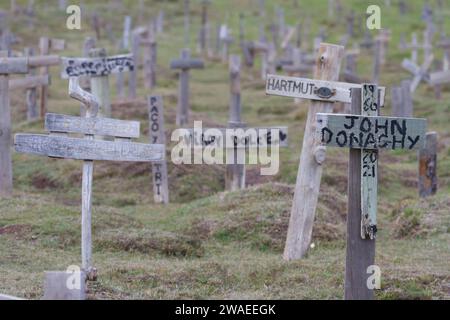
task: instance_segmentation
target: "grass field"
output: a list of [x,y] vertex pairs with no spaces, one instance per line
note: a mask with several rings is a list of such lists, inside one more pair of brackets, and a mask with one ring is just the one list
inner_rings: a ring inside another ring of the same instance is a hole
[[[89,297],[93,299],[342,299],[344,285],[348,150],[330,149],[326,160],[313,233],[314,248],[301,261],[285,262],[281,258],[288,223],[308,103],[295,104],[293,99],[265,96],[263,82],[259,80],[259,61],[253,70],[244,69],[242,76],[243,120],[250,125],[289,125],[289,148],[281,149],[281,168],[277,176],[261,177],[257,166],[247,167],[249,188],[239,192],[223,192],[225,166],[188,165],[178,166],[169,162],[170,204],[165,206],[153,204],[151,169],[149,164],[96,162],[94,172],[93,221],[93,259],[99,273],[99,281],[88,283]],[[382,273],[382,288],[375,293],[378,299],[450,299],[450,86],[443,86],[442,100],[435,100],[433,88],[421,83],[414,96],[414,116],[428,118],[428,130],[439,132],[438,176],[439,190],[436,196],[419,200],[416,186],[418,165],[416,152],[381,152],[379,164],[379,234],[377,239],[376,262]],[[0,292],[36,300],[42,297],[44,270],[66,270],[69,265],[80,264],[80,242],[81,162],[48,158],[13,153],[15,195],[10,199],[0,199]],[[117,37],[121,35],[124,14],[144,22],[164,7],[167,21],[165,33],[158,38],[158,88],[153,92],[144,90],[142,70],[139,74],[138,100],[121,102],[116,97],[114,76],[110,79],[114,118],[141,120],[142,135],[139,141],[148,142],[148,119],[145,96],[155,92],[164,96],[167,139],[175,127],[178,76],[168,68],[170,60],[178,56],[183,44],[183,1],[145,1],[145,11],[139,11],[138,1],[124,1],[125,7],[108,10],[108,2],[83,1],[88,12],[83,18],[82,31],[65,29],[66,14],[58,10],[55,1],[41,0],[36,2],[36,20],[34,28],[28,28],[22,15],[11,20],[11,30],[23,40],[13,48],[20,51],[26,46],[37,46],[39,36],[65,38],[69,45],[63,56],[80,56],[84,37],[94,34],[89,25],[89,12],[96,9],[102,20],[110,22]],[[227,121],[229,92],[228,71],[224,64],[207,61],[205,69],[191,72],[191,98],[193,118],[210,124],[225,125]],[[370,1],[382,7],[382,27],[393,31],[386,63],[382,70],[380,84],[387,87],[387,104],[381,114],[390,115],[390,87],[411,76],[401,68],[401,60],[411,54],[398,50],[400,34],[405,33],[409,42],[411,32],[418,32],[420,40],[425,25],[420,18],[423,1],[408,1],[410,12],[405,16],[399,16],[397,6],[385,7],[385,1]],[[320,26],[327,26],[328,42],[335,43],[346,30],[344,16],[328,20],[328,1],[300,1],[296,9],[292,0],[278,1],[267,1],[267,25],[277,4],[285,8],[287,23],[293,25],[298,21],[311,20],[311,35],[317,34]],[[251,0],[214,0],[209,13],[213,25],[227,21],[237,39],[240,12],[245,14],[246,38],[257,39],[259,26],[258,6]],[[49,111],[75,115],[79,113],[79,103],[68,97],[67,81],[60,79],[58,68],[52,68]],[[43,132],[43,121],[26,122],[25,92],[11,92],[13,132]],[[192,0],[191,50],[195,53],[195,41],[200,22],[200,5]],[[363,51],[358,60],[358,71],[363,77],[371,78],[372,54]],[[364,0],[342,0],[346,13],[351,7],[361,16],[368,5]],[[435,11],[437,21],[441,18],[447,30],[450,26],[450,3],[444,10]],[[116,47],[103,37],[99,42],[110,54],[117,53]],[[9,9],[9,1],[0,0],[0,9]],[[231,52],[240,53],[236,42]],[[436,58],[442,58],[442,52],[435,50]],[[307,40],[307,47],[312,47],[312,38]],[[22,5],[29,2],[17,0]]]

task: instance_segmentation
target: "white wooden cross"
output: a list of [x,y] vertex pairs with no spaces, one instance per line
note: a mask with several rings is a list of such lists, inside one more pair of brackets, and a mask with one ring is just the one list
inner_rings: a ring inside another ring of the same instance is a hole
[[429,82],[429,76],[428,71],[433,61],[434,57],[432,54],[428,56],[424,62],[420,67],[415,63],[408,59],[404,59],[402,63],[402,67],[414,75],[413,82],[412,80],[411,85],[410,89],[411,93],[414,93],[417,87],[421,81],[424,81]]
[[374,263],[375,248],[374,241],[377,230],[377,200],[378,178],[378,149],[396,150],[400,149],[413,150],[421,148],[425,143],[426,119],[411,118],[379,117],[379,96],[377,86],[373,84],[364,84],[361,89],[353,89],[352,114],[340,114],[318,113],[316,119],[316,136],[322,145],[345,148],[350,148],[349,179],[347,230],[347,255],[346,262],[345,299],[371,299],[374,291],[367,286],[367,268]]
[[[130,142],[131,138],[138,138],[140,133],[140,123],[135,121],[126,121],[107,118],[97,118],[99,103],[93,95],[81,89],[77,77],[71,77],[69,84],[69,93],[72,98],[78,100],[84,104],[86,109],[86,118],[48,113],[45,119],[45,128],[51,135],[33,134],[16,134],[14,141],[16,152],[27,153],[55,158],[59,158],[83,160],[82,191],[82,269],[87,274],[87,278],[92,280],[96,278],[96,271],[92,264],[91,223],[93,160],[144,162],[160,161],[164,160],[164,146],[159,144],[147,144]],[[96,140],[94,136],[109,136],[114,137],[115,141]],[[70,133],[85,134],[85,139],[66,136]]]
[[[300,162],[285,249],[284,254],[284,259],[289,260],[302,258],[307,251],[310,245],[315,212],[319,193],[322,170],[322,166],[326,156],[326,148],[320,145],[315,138],[315,118],[317,112],[331,112],[334,102],[352,103],[351,88],[361,88],[361,84],[355,84],[336,82],[338,78],[342,59],[344,55],[344,47],[322,43],[320,48],[314,75],[316,79],[310,79],[268,75],[266,82],[266,94],[312,100],[309,110],[302,147]],[[385,89],[381,88],[381,99],[380,104],[384,106],[384,97]]]

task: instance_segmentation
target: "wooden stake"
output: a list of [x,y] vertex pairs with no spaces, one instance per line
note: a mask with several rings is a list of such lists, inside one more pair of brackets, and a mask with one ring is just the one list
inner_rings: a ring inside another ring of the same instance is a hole
[[[150,128],[150,144],[160,144],[165,145],[166,143],[164,124],[163,101],[161,96],[149,96],[148,99],[149,114]],[[167,170],[167,163],[165,160],[158,162],[152,162],[153,188],[154,199],[155,203],[162,203],[166,204],[169,203],[168,175]]]
[[[286,244],[283,256],[285,260],[290,260],[302,258],[307,251],[310,244],[314,219],[319,192],[322,170],[322,164],[325,160],[326,150],[317,140],[315,134],[316,113],[321,112],[332,112],[333,103],[324,101],[312,101],[308,113],[299,166],[292,209],[287,236]],[[341,62],[344,56],[344,47],[328,44],[321,44],[317,61],[314,78],[323,80],[334,81],[338,79],[340,70]]]
[[[236,55],[230,55],[229,65],[230,79],[230,90],[229,123],[229,128],[235,128],[244,126],[241,120],[241,98],[240,75],[241,63],[240,56]],[[227,163],[226,182],[226,189],[232,191],[246,188],[245,187],[245,164],[240,164],[245,157],[245,149],[239,148],[234,148],[234,152],[227,152],[227,158]]]
[[[37,90],[36,86],[31,88],[27,88],[26,91],[27,116],[27,120],[30,121],[34,120],[34,119],[38,118],[37,99]],[[33,56],[35,51],[31,48],[26,48],[24,54],[25,52],[25,56]],[[29,73],[31,76],[36,75],[37,71],[36,72],[36,68],[30,68],[30,72]]]
[[[42,86],[40,92],[40,117],[42,118],[44,117],[46,112],[47,112],[48,90],[48,86]],[[50,40],[46,37],[41,37],[40,40],[39,45],[40,55],[48,55],[49,53]],[[41,75],[45,75],[49,73],[49,67],[45,67],[41,68]]]
[[[364,239],[361,236],[361,157],[362,151],[359,149],[350,149],[350,154],[348,174],[348,205],[347,228],[346,268],[345,277],[345,300],[368,300],[373,299],[373,290],[368,289],[367,282],[367,268],[374,264],[375,250],[375,240]],[[361,114],[361,89],[352,89],[352,114]]]
[[418,188],[420,197],[424,198],[432,195],[436,194],[437,190],[437,147],[438,141],[436,132],[428,132],[426,135],[425,146],[419,150],[418,157],[419,155],[419,173]]

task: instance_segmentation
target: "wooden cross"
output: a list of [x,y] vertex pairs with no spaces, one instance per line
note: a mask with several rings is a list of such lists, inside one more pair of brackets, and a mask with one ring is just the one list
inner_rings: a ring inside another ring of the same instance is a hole
[[91,91],[100,103],[99,116],[110,116],[111,112],[109,92],[109,74],[114,74],[135,70],[135,63],[131,54],[112,56],[107,56],[105,49],[92,49],[89,54],[89,57],[74,58],[62,57],[62,65],[61,78],[66,79],[72,77],[89,76],[91,83]]
[[[241,65],[240,56],[235,55],[231,55],[229,64],[230,84],[230,95],[229,116],[228,129],[235,129],[242,130],[245,137],[245,142],[234,141],[240,138],[236,135],[232,139],[235,145],[231,146],[227,145],[222,141],[223,145],[220,147],[225,147],[228,149],[233,149],[233,152],[227,152],[226,190],[235,190],[244,189],[246,185],[245,178],[245,156],[246,148],[255,148],[277,144],[281,147],[286,147],[288,142],[287,127],[255,128],[247,128],[241,117],[241,100],[240,71]],[[186,128],[187,139],[193,141],[193,147],[199,148],[208,146],[220,141],[220,137],[208,134],[208,131],[216,133],[219,131],[222,137],[226,136],[223,132],[228,128],[208,128],[199,133]],[[257,141],[250,141],[250,137],[246,136],[247,129],[257,132]],[[272,129],[275,134],[279,136],[273,136]]]
[[[92,249],[91,218],[92,196],[93,160],[144,162],[160,161],[164,160],[164,146],[159,144],[146,144],[130,142],[132,138],[138,138],[140,134],[140,123],[135,121],[126,121],[107,118],[97,118],[99,103],[93,95],[81,89],[77,77],[71,77],[69,84],[69,93],[71,97],[83,103],[86,109],[86,118],[48,113],[45,119],[45,128],[51,135],[33,134],[16,134],[14,141],[16,152],[59,158],[83,160],[82,191],[82,268],[88,279],[92,280],[96,279],[96,271],[92,263]],[[94,136],[107,136],[114,137],[115,141],[96,140]],[[84,138],[67,137],[68,133],[85,134]]]
[[27,74],[30,68],[34,68],[51,65],[59,62],[59,56],[36,56],[21,58],[8,58],[6,52],[2,52],[0,55],[0,137],[0,197],[11,195],[13,186],[12,179],[12,167],[10,147],[11,141],[11,113],[9,101],[9,88],[28,87],[37,83],[42,79],[33,78],[30,80],[16,80],[9,84],[9,74]]
[[[45,37],[41,37],[39,43],[39,49],[40,55],[44,56],[45,55],[49,55],[53,51],[61,51],[65,49],[65,40],[58,39]],[[49,90],[48,85],[41,86],[40,92],[40,116],[42,119],[47,111],[48,95]],[[48,76],[49,72],[49,66],[45,66],[41,68],[40,73],[43,76]],[[59,65],[59,60],[58,63]]]
[[[314,80],[300,78],[269,75],[266,81],[266,94],[312,100],[309,109],[303,141],[299,168],[284,254],[284,259],[289,260],[302,258],[307,251],[310,244],[315,213],[319,192],[322,170],[322,166],[326,156],[326,149],[320,145],[315,137],[315,117],[318,112],[331,112],[334,102],[352,103],[351,88],[362,88],[359,84],[335,82],[338,78],[341,64],[344,54],[344,47],[325,43],[320,46],[314,74]],[[381,105],[384,105],[384,95],[385,89],[381,87]]]
[[426,128],[426,119],[383,117],[379,116],[379,92],[375,84],[364,84],[361,89],[352,89],[352,114],[340,114],[318,113],[316,120],[317,129],[316,133],[321,145],[345,148],[350,148],[350,157],[348,175],[347,255],[346,260],[345,291],[345,299],[373,299],[373,289],[368,288],[368,267],[374,265],[375,247],[375,240],[377,229],[377,199],[378,177],[378,149],[394,150],[401,149],[411,150],[420,148],[424,143]]
[[430,78],[428,71],[433,61],[434,57],[433,55],[429,55],[424,62],[420,67],[409,59],[404,59],[402,63],[402,67],[414,75],[413,82],[412,80],[411,85],[410,89],[411,93],[414,93],[417,87],[421,81],[424,81],[429,82]]
[[189,85],[190,69],[204,69],[204,64],[203,60],[199,59],[194,59],[190,57],[190,53],[189,49],[183,49],[181,53],[180,59],[172,60],[170,64],[171,69],[180,69],[179,80],[179,92],[177,113],[176,122],[177,125],[183,125],[189,123],[189,111],[190,107],[189,94]]
[[[165,147],[166,141],[164,126],[164,113],[163,100],[161,96],[148,96],[148,105],[150,129],[149,131],[151,144],[159,144]],[[167,162],[164,160],[157,162],[152,162],[153,188],[154,199],[155,203],[162,203],[166,204],[169,203],[168,172],[167,174]]]
[[150,26],[149,26],[146,38],[141,39],[141,45],[144,46],[144,81],[146,89],[153,89],[156,85],[156,79],[157,69],[156,71],[157,63],[157,44],[155,30]]

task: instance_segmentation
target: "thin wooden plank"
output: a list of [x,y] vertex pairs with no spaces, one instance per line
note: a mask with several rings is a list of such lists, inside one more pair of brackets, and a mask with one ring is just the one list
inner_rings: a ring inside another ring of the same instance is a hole
[[0,75],[0,146],[0,197],[8,197],[12,194],[13,184],[12,162],[11,151],[11,114],[8,83],[9,75]]
[[[377,230],[377,201],[378,179],[378,150],[371,150],[363,149],[361,152],[361,214],[361,237],[364,239],[369,238],[374,240]],[[366,116],[378,116],[379,112],[378,99],[378,90],[376,85],[372,84],[362,84],[361,107],[361,115]]]
[[92,76],[103,76],[116,73],[126,72],[134,70],[135,66],[132,54],[127,54],[123,55],[112,56],[105,58],[69,58],[65,57],[61,58],[62,62],[62,66],[61,77],[64,79],[85,75]]
[[47,113],[45,119],[45,129],[50,132],[55,132],[76,133],[107,136],[130,138],[139,138],[140,134],[140,123],[137,121],[129,121],[107,118],[87,118],[51,113]]
[[[332,81],[327,81],[321,80],[282,76],[268,74],[266,81],[266,94],[280,96],[296,98],[301,98],[319,101],[351,103],[351,88],[361,88],[361,84],[348,83]],[[315,89],[318,88],[327,88],[332,91],[332,96],[326,98],[319,96]],[[385,87],[379,87],[381,94],[380,92],[381,105],[384,105]]]
[[42,67],[55,65],[59,65],[61,62],[61,58],[57,55],[41,55],[39,56],[34,56],[28,57],[28,63],[29,67]]
[[317,129],[316,133],[322,144],[329,146],[354,148],[363,149],[417,149],[423,146],[427,123],[426,119],[412,118],[378,117],[341,114],[329,114],[319,113],[317,116]]
[[139,143],[113,141],[95,140],[89,140],[59,136],[53,136],[34,134],[15,134],[15,148],[17,152],[48,156],[50,157],[83,160],[125,161],[140,162],[160,161],[164,160],[164,147],[161,145],[150,145]]
[[[166,140],[164,126],[164,114],[163,101],[161,96],[149,96],[148,99],[149,116],[150,130],[150,144],[160,144],[165,146]],[[162,203],[166,204],[169,203],[169,195],[168,180],[167,165],[167,161],[162,161],[158,162],[152,162],[153,189],[154,199],[155,203]]]
[[430,73],[430,75],[429,84],[434,86],[435,85],[443,84],[448,83],[450,82],[450,70],[445,70],[447,71],[441,71]]

